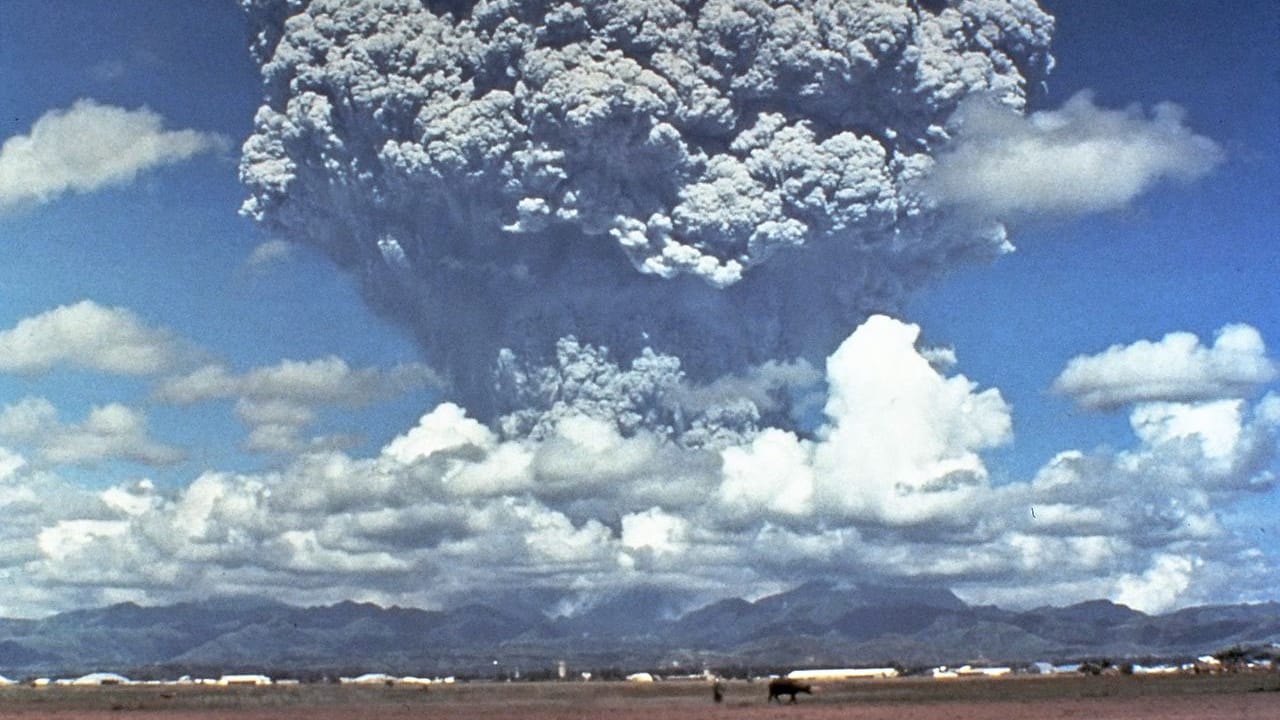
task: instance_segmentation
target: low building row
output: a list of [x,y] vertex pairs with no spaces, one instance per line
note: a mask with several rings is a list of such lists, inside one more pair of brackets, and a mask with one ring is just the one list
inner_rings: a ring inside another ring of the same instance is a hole
[[[74,678],[51,678],[43,677],[32,680],[29,684],[35,687],[60,686],[164,685],[180,686],[187,685],[218,686],[227,687],[286,685],[300,684],[297,679],[275,678],[262,674],[225,674],[215,678],[195,678],[185,675],[176,680],[158,680],[136,681],[114,672],[95,672]],[[354,677],[343,677],[338,680],[343,684],[366,685],[426,685],[439,683],[452,684],[455,680],[454,676],[429,678],[410,676],[394,676],[382,673],[370,673]],[[0,675],[0,686],[15,685],[20,683]]]

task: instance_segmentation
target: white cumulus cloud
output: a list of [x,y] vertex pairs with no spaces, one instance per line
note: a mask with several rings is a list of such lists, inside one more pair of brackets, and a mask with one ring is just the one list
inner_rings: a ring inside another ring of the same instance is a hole
[[154,440],[147,429],[146,418],[141,412],[117,403],[93,407],[81,423],[64,423],[60,421],[57,410],[49,401],[42,398],[28,397],[17,403],[0,407],[0,438],[29,446],[46,462],[51,464],[94,465],[111,460],[125,460],[156,466],[172,465],[182,460],[185,454],[179,449]]
[[1218,331],[1212,346],[1204,346],[1194,334],[1183,332],[1170,333],[1156,342],[1143,340],[1129,345],[1114,345],[1098,355],[1074,357],[1052,385],[1054,390],[1071,398],[1085,408],[1107,410],[1135,403],[1164,401],[1183,402],[1247,397],[1258,387],[1277,379],[1277,365],[1267,357],[1265,345],[1258,331],[1248,324],[1226,325]]
[[256,368],[238,375],[222,365],[207,365],[186,375],[166,379],[157,390],[157,397],[170,402],[186,404],[215,399],[235,397],[261,401],[281,400],[302,404],[333,404],[349,406],[359,406],[418,387],[433,380],[430,371],[421,363],[406,363],[385,371],[377,368],[354,368],[336,355],[308,361],[285,360],[272,366]]
[[[1225,597],[1256,599],[1272,591],[1277,575],[1249,543],[1225,527],[1222,515],[1239,499],[1273,488],[1280,424],[1280,398],[1140,405],[1133,414],[1134,445],[1118,451],[1063,451],[1028,479],[995,484],[988,478],[982,452],[1010,440],[1010,411],[999,393],[932,365],[914,326],[878,315],[856,330],[827,361],[825,419],[810,437],[772,426],[721,449],[692,448],[645,429],[629,434],[589,414],[560,414],[539,437],[506,437],[444,402],[380,450],[364,457],[337,450],[310,451],[257,473],[206,472],[181,489],[165,491],[137,480],[94,493],[74,489],[13,452],[0,453],[0,510],[14,521],[0,526],[0,569],[22,567],[11,603],[50,604],[121,597],[167,600],[225,592],[265,592],[301,604],[353,597],[400,604],[449,604],[483,593],[542,590],[585,594],[656,582],[717,598],[793,584],[797,576],[838,576],[883,581],[927,579],[956,588],[967,600],[1025,606],[1109,597],[1152,612]],[[52,410],[32,400],[0,415],[0,431],[32,434],[48,424]]]
[[59,364],[121,375],[150,375],[176,368],[190,351],[185,344],[169,331],[149,326],[129,310],[116,307],[105,307],[89,300],[73,303],[21,320],[13,327],[0,332],[0,371],[28,375],[43,374]]
[[[326,407],[357,408],[395,397],[437,382],[433,373],[421,363],[406,363],[390,368],[354,368],[338,357],[330,356],[310,361],[285,360],[272,366],[255,368],[238,374],[219,364],[206,365],[186,374],[167,378],[158,385],[155,395],[160,401],[184,405],[219,399],[235,399],[235,413],[251,430],[245,447],[253,451],[279,453],[300,452],[310,444],[301,434]],[[341,442],[340,438],[320,439],[320,445]]]
[[106,105],[85,98],[64,110],[52,110],[36,120],[28,134],[9,137],[0,148],[0,211],[24,203],[43,203],[69,192],[88,192],[110,185],[126,184],[148,169],[185,160],[197,154],[222,149],[228,146],[227,140],[219,135],[192,130],[165,130],[163,117],[145,107],[133,110]]
[[1006,443],[1012,438],[1010,410],[997,389],[980,390],[963,376],[943,377],[915,347],[920,328],[875,315],[849,337],[828,361],[828,382],[831,387],[825,411],[831,420],[816,451],[819,505],[858,517],[891,523],[910,522],[962,511],[974,488],[986,483],[987,471],[977,452]]
[[1141,193],[1163,180],[1190,181],[1205,175],[1222,161],[1222,151],[1213,141],[1189,130],[1179,107],[1168,103],[1157,105],[1148,117],[1138,106],[1116,111],[1096,106],[1089,93],[1079,93],[1058,109],[1022,116],[992,102],[973,100],[959,110],[960,122],[951,149],[940,155],[927,187],[944,202],[984,215],[1005,219],[1024,214],[1075,214],[1123,208]]
[[1117,602],[1150,613],[1159,613],[1167,611],[1175,607],[1179,597],[1190,585],[1199,558],[1190,558],[1169,554],[1161,554],[1154,558],[1152,565],[1139,575],[1126,575],[1119,579],[1116,597]]

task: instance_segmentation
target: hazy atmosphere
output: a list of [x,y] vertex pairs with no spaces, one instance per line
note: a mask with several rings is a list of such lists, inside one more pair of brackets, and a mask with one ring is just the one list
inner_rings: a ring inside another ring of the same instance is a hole
[[674,588],[693,598],[758,597],[810,580],[952,588],[964,601],[1022,608],[1106,598],[1145,611],[1280,598],[1280,364],[1280,246],[1277,237],[1280,12],[1269,2],[957,0],[594,0],[248,0],[231,2],[0,0],[0,528],[0,616],[27,617],[127,600],[151,605],[221,595],[256,595],[304,605],[355,600],[430,608],[519,593],[567,615],[628,587]]

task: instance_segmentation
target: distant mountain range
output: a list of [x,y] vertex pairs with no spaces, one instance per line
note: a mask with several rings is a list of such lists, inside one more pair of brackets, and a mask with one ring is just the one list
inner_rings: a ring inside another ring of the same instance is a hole
[[129,603],[63,613],[39,620],[0,619],[0,673],[13,678],[113,670],[138,678],[254,671],[308,678],[367,672],[426,675],[535,675],[552,673],[561,660],[575,671],[620,672],[635,670],[699,671],[704,667],[774,669],[808,666],[897,665],[908,667],[973,662],[1016,663],[1094,658],[1177,659],[1233,647],[1280,642],[1280,603],[1197,607],[1155,617],[1103,600],[1019,612],[967,605],[948,590],[837,585],[813,582],[752,602],[733,597],[682,613],[686,598],[669,591],[642,588],[620,593],[572,616],[551,618],[513,599],[435,611],[345,602],[330,606],[301,608],[258,599],[233,598],[148,608]]

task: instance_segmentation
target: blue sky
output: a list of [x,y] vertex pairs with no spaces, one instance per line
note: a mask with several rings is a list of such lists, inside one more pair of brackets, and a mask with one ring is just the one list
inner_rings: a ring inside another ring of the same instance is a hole
[[[583,594],[636,583],[680,584],[689,564],[688,585],[708,594],[758,594],[793,583],[795,575],[728,561],[767,545],[786,548],[817,574],[951,584],[967,599],[1015,604],[1067,602],[1103,595],[1156,611],[1193,603],[1273,598],[1280,539],[1272,528],[1280,494],[1265,476],[1277,471],[1274,348],[1280,341],[1277,225],[1280,14],[1267,2],[1052,2],[1054,69],[1032,111],[1054,112],[1083,90],[1093,91],[1092,111],[1133,106],[1142,126],[1165,101],[1185,111],[1178,127],[1211,141],[1220,155],[1182,180],[1156,177],[1133,198],[1098,212],[1018,212],[1002,219],[1017,250],[986,262],[964,262],[909,293],[892,325],[877,324],[846,346],[903,353],[899,367],[914,366],[914,348],[950,347],[958,361],[946,371],[886,378],[920,387],[921,406],[974,419],[976,440],[921,464],[971,474],[993,507],[1051,506],[1065,528],[1042,535],[1015,523],[991,533],[969,489],[896,506],[876,495],[823,489],[824,457],[864,461],[854,427],[877,427],[831,411],[823,438],[797,438],[781,427],[685,459],[650,435],[621,433],[597,417],[552,416],[543,437],[511,438],[436,405],[449,397],[410,326],[369,309],[357,274],[340,268],[278,226],[270,231],[237,212],[250,193],[237,177],[241,144],[251,133],[264,88],[248,51],[249,23],[236,3],[2,1],[0,5],[0,143],[31,137],[38,122],[88,99],[137,123],[145,106],[167,132],[194,131],[193,147],[94,187],[25,195],[3,184],[13,144],[0,157],[0,235],[7,250],[0,271],[0,339],[17,344],[22,324],[77,306],[49,368],[13,361],[0,375],[0,461],[8,506],[0,535],[14,549],[0,555],[0,615],[29,615],[120,599],[162,602],[201,593],[256,592],[298,602],[330,602],[344,597],[428,605],[525,577]],[[1051,390],[1072,359],[1190,332],[1206,352],[1221,328],[1249,326],[1269,350],[1244,353],[1253,373],[1226,389],[1160,393],[1091,410],[1074,390]],[[146,341],[183,355],[157,371],[111,371],[85,354],[104,352],[131,322]],[[825,384],[873,408],[880,398],[850,389],[878,364],[833,354]],[[813,498],[834,497],[842,509],[829,515],[750,474],[749,465],[775,469],[778,484],[801,482]],[[1082,469],[1063,494],[1037,486],[1061,451],[1079,452]],[[1109,530],[1108,514],[1129,511],[1167,519],[1188,531]],[[466,444],[484,459],[428,484],[426,467]],[[447,580],[434,575],[438,556],[474,561],[474,571]],[[935,565],[894,562],[935,543],[954,549]],[[413,500],[458,477],[486,490]],[[725,500],[723,514],[681,505],[707,491]],[[1196,403],[1239,403],[1196,414],[1214,429],[1178,413]],[[201,539],[172,540],[183,522],[209,528]],[[1048,557],[1065,552],[1080,558],[1058,578]],[[116,425],[94,431],[93,412],[114,407]],[[959,374],[973,382],[955,408],[942,399],[957,392]],[[201,390],[190,390],[201,368],[222,373]],[[680,476],[664,491],[643,488],[665,473]],[[1213,449],[1217,431],[1233,435],[1231,450]],[[852,379],[842,386],[835,357],[845,358]],[[566,462],[593,469],[587,480],[564,468]],[[75,332],[107,335],[78,346]],[[271,505],[287,492],[299,505]],[[693,477],[704,460],[712,479]],[[919,325],[919,344],[901,328]],[[1185,472],[1176,492],[1161,488]],[[386,535],[365,531],[385,519]]]
[[1226,163],[1201,183],[1164,186],[1120,211],[1074,219],[1042,221],[1020,232],[1018,252],[990,265],[963,268],[935,291],[920,293],[912,310],[936,342],[956,345],[968,375],[1001,388],[1018,410],[1014,421],[1025,425],[1013,463],[1037,463],[1055,447],[1124,442],[1125,418],[1073,417],[1069,403],[1043,393],[1070,356],[1184,329],[1205,338],[1228,321],[1254,324],[1268,340],[1276,336],[1280,303],[1273,277],[1280,255],[1275,241],[1275,200],[1280,183],[1276,175],[1277,57],[1267,40],[1280,21],[1266,3],[1220,3],[1214,11],[1190,2],[1044,3],[1057,20],[1054,48],[1056,63],[1048,84],[1047,105],[1056,106],[1083,88],[1095,92],[1099,103],[1111,107],[1175,102],[1187,112],[1188,124],[1220,143],[1227,151]]
[[[133,110],[143,105],[165,118],[167,127],[197,128],[227,138],[229,145],[182,164],[147,172],[132,183],[83,194],[71,194],[39,207],[20,207],[2,217],[13,260],[3,269],[5,327],[46,310],[87,299],[133,310],[154,324],[169,327],[240,369],[291,359],[310,359],[336,354],[356,365],[412,360],[417,352],[409,340],[365,311],[351,282],[320,261],[301,254],[287,270],[251,271],[245,260],[267,238],[236,212],[244,194],[236,179],[237,144],[248,132],[258,102],[256,72],[248,57],[242,13],[233,3],[211,3],[205,8],[165,2],[132,2],[117,6],[71,2],[50,8],[40,3],[5,3],[5,28],[22,31],[6,38],[3,63],[7,83],[4,137],[26,133],[34,121],[50,109],[66,108],[82,97]],[[236,453],[236,430],[227,413],[195,414],[182,410],[155,419],[170,430],[172,439],[199,447],[199,456],[156,479],[180,484],[207,464],[238,469],[257,466],[259,460]],[[141,388],[115,387],[116,379],[75,377],[4,378],[8,397],[47,393],[71,416]],[[412,423],[427,399],[419,397],[382,422],[397,428]],[[137,469],[106,467],[85,475],[87,483],[127,476]],[[383,428],[378,439],[385,441],[394,430]]]

